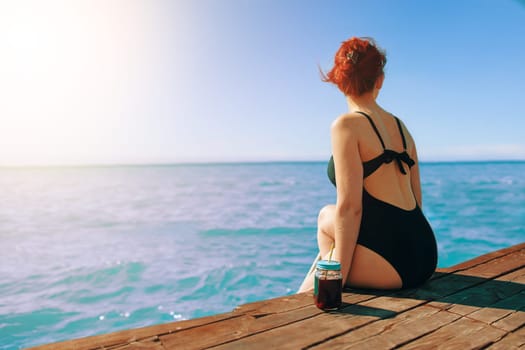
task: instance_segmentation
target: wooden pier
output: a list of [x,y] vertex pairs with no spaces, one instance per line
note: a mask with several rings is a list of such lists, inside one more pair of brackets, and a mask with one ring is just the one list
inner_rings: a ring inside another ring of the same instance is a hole
[[231,312],[207,317],[140,328],[34,347],[33,350],[96,349],[117,350],[218,349],[399,349],[525,349],[525,243],[481,256],[450,268],[439,269],[428,283],[421,288],[396,292],[348,290],[343,293],[343,306],[339,311],[323,312],[314,306],[311,294],[305,293],[242,305]]

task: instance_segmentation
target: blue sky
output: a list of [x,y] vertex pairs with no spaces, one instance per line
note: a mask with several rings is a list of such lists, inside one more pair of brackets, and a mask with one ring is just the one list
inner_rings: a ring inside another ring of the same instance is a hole
[[415,1],[184,0],[174,1],[0,0],[0,122],[0,165],[126,163],[286,160],[326,160],[330,154],[329,126],[334,118],[347,111],[346,101],[337,87],[321,82],[318,67],[329,70],[335,52],[342,41],[352,36],[372,36],[387,52],[386,81],[379,97],[379,104],[404,120],[416,140],[421,160],[458,160],[525,159],[523,96],[525,76],[525,3],[518,1]]

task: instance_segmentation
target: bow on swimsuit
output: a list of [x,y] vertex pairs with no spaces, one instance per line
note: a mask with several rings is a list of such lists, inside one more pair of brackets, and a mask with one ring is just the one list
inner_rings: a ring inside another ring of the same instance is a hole
[[[357,243],[368,248],[380,255],[392,265],[402,279],[402,288],[412,288],[422,284],[432,276],[437,264],[437,247],[433,231],[417,203],[415,208],[411,210],[405,210],[378,199],[369,194],[363,186],[362,215]],[[383,153],[372,159],[363,163],[364,178],[368,177],[383,164],[395,161],[399,170],[403,174],[407,174],[404,164],[410,168],[415,164],[406,151],[406,142],[399,119],[395,117],[403,143],[403,152],[397,152],[386,148],[380,134],[371,117],[362,112],[358,112],[367,118],[378,137],[383,147]],[[331,156],[327,170],[329,179],[336,186],[334,161]]]

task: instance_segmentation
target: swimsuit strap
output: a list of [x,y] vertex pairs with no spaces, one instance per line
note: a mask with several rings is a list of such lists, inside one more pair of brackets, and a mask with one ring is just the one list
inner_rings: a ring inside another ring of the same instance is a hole
[[403,147],[405,151],[407,147],[406,142],[406,141],[399,118],[398,118],[394,116],[395,120],[396,119],[399,130],[402,138],[403,146]]
[[386,149],[385,145],[378,130],[370,116],[363,112],[359,111],[355,112],[364,115],[369,121],[374,130],[378,137],[382,145],[383,149]]
[[366,177],[376,170],[381,164],[385,163],[389,163],[395,160],[401,173],[406,175],[407,173],[404,168],[403,163],[407,164],[409,168],[413,166],[416,163],[411,159],[406,150],[407,146],[400,119],[395,117],[402,140],[403,146],[403,152],[397,152],[393,150],[386,149],[384,142],[378,130],[371,117],[365,113],[360,111],[355,111],[360,114],[366,117],[369,121],[380,141],[383,147],[384,151],[381,155],[365,163],[364,164],[364,177]]

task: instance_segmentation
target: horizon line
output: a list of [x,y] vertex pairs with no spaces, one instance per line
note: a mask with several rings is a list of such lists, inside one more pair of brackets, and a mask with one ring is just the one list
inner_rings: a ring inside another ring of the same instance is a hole
[[[0,164],[0,169],[31,168],[54,168],[111,167],[141,167],[156,166],[161,167],[178,166],[233,165],[251,164],[254,165],[260,164],[311,163],[328,163],[328,160],[320,159],[262,159],[258,160],[254,159],[252,160],[204,160],[182,161],[150,162],[111,162],[59,163],[46,163],[10,164]],[[439,159],[419,160],[419,164],[443,164],[466,163],[521,163],[525,162],[525,158],[521,159],[515,158],[505,158],[499,159],[489,158],[487,159]]]

